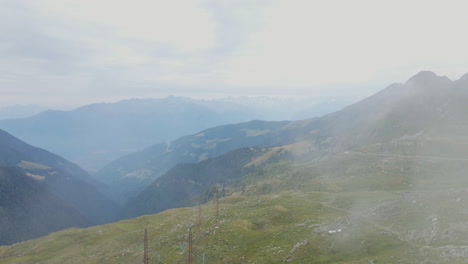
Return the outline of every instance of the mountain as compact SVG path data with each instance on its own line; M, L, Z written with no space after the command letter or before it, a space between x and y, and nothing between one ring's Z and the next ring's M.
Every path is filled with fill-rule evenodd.
M399 148L404 148L397 142L406 142L405 152L417 147L420 155L432 155L445 149L446 155L456 156L468 153L456 146L468 138L465 133L468 129L468 122L463 121L468 111L465 106L468 99L466 90L467 82L463 82L463 78L454 82L445 77L440 77L430 72L421 72L403 84L394 84L374 95L339 111L322 117L298 121L277 123L274 127L270 122L251 122L209 129L197 134L176 140L170 148L158 145L118 160L97 174L112 186L129 186L126 190L132 190L129 182L139 182L139 189L150 180L156 180L127 207L141 214L153 213L168 208L163 204L176 205L175 201L169 201L162 197L171 197L171 193L186 193L187 181L182 179L189 177L193 183L200 184L187 170L180 166L169 170L169 168L179 163L191 163L218 156L236 148L284 146L294 143L306 142L308 151L329 155L349 151L359 151L376 148L376 144L380 144L381 148L386 144L394 143ZM179 206L186 204L195 194L189 197L180 196ZM247 131L245 127L249 128L250 137L246 133L228 134L224 131ZM202 176L208 179L219 175L203 171ZM165 184L163 178L179 189L173 189ZM255 127L261 123L263 128ZM162 174L168 170L167 175ZM396 148L396 153L401 154ZM114 179L113 185L110 179ZM161 175L162 179L157 179Z
M79 211L56 195L52 193L35 179L22 173L17 169L13 167L7 167L1 166L0 172L0 245L10 244L46 235L52 232L71 227L85 227L90 226L92 222L82 215Z
M407 137L435 137L439 136L464 137L463 131L468 127L463 118L468 112L465 106L467 99L467 89L468 83L462 79L453 82L444 76L438 76L431 72L421 72L413 77L403 84L393 84L379 92L361 101L346 107L341 110L322 117L293 122L290 126L295 126L294 132L302 135L306 138L315 142L314 147L318 149L341 151L356 148L368 144L389 142Z
M101 184L89 176L83 169L61 157L39 148L34 147L16 138L4 131L0 130L0 165L3 166L13 167L20 172L26 175L45 188L51 193L57 196L75 208L94 224L103 223L114 221L118 211L118 207L103 194L98 190Z
M446 77L440 77L431 72L421 72L410 79L404 84L393 84L378 93L335 113L323 117L321 121L328 124L322 130L317 131L318 137L331 137L336 147L350 148L356 145L393 140L402 137L416 134L424 130L425 134L432 133L448 124L466 112L462 106L466 99L465 92L461 89L456 88L457 82L452 82ZM447 133L441 129L440 133Z
M311 149L328 153L350 150L374 143L384 143L407 137L435 137L439 135L463 136L463 132L467 124L458 121L468 113L464 106L467 99L466 90L459 87L466 87L466 77L454 82L445 77L440 77L431 72L421 72L403 84L393 84L376 94L336 112L317 118L288 122L273 122L257 121L218 127L200 132L191 136L184 137L167 144L160 144L118 159L98 172L95 176L110 185L120 196L127 192L124 201L132 197L173 166L179 163L191 163L218 156L237 148L250 147L268 147L285 145L306 140L313 142Z
M210 126L221 124L225 120L230 121L245 120L241 109L235 112L214 111L210 108L184 98L171 97L163 99L131 100L122 101L118 103L108 104L103 103L84 106L72 111L46 111L32 117L26 118L0 121L0 128L5 130L32 144L48 149L73 161L90 170L94 170L116 158L129 152L143 148L155 143L171 140L188 133L192 133Z
M46 111L32 117L8 120L0 120L0 128L31 144L47 149L72 161L89 171L96 171L113 160L130 153L147 147L153 144L171 141L183 136L195 133L201 130L220 125L244 122L257 119L274 120L281 120L309 114L321 114L325 111L339 109L353 98L335 97L317 98L309 100L301 99L282 99L266 97L254 98L231 98L207 100L199 100L172 96L167 98L157 99L136 99L126 100L115 103L104 103L87 105L71 111Z
M180 163L190 163L202 161L211 157L215 157L238 148L256 146L272 146L289 142L289 135L287 130L276 132L290 122L280 122L252 121L245 123L221 126L205 130L193 135L183 137L168 143L154 145L141 151L130 154L114 161L95 174L96 178L108 185L110 190L124 203L144 189L156 179L172 167Z
M248 165L255 157L263 155L265 150L250 148L242 148L230 152L224 155L197 163L187 163L179 164L173 167L156 180L127 205L125 209L125 216L129 218L146 214L150 214L160 212L168 209L186 206L197 196L201 195L210 188L218 184L223 184L228 185L233 182L249 173L254 168ZM212 199L214 194L212 193L199 201L204 203Z
M52 234L46 237L7 247L0 247L1 263L124 263L139 262L143 257L143 237L145 228L148 232L150 260L157 263L186 261L190 256L202 263L374 263L436 263L465 264L467 257L468 226L466 202L468 198L468 122L466 118L468 97L468 76L453 81L430 72L421 72L403 84L395 84L364 100L334 113L319 118L283 123L255 122L219 127L233 129L239 143L249 138L256 144L255 136L263 136L264 146L237 148L201 161L176 165L160 176L132 202L142 214L163 210L169 201L174 206L186 206L216 198L199 206L173 209L112 224L84 229L71 229ZM207 131L186 138L185 147L197 136L206 136ZM249 127L249 131L239 130L240 126ZM262 129L251 129L262 125Z

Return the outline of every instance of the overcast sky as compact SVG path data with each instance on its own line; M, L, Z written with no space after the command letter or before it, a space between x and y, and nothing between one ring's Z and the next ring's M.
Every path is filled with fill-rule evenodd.
M169 95L180 95L196 97L221 97L229 95L283 95L296 96L343 95L366 96L395 82L403 82L421 70L430 70L455 80L468 71L467 5L465 1L363 0L156 0L0 0L0 104L79 105L96 102L112 102L126 98L161 97Z

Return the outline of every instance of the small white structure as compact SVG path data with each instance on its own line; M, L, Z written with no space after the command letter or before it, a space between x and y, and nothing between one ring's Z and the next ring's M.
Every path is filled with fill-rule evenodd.
M342 229L339 229L335 230L329 230L328 233L330 235L336 234L337 233L342 232Z

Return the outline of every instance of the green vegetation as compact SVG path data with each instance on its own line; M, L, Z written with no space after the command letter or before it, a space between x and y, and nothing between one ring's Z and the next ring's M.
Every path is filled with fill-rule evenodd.
M443 255L437 256L437 250L447 246L457 249L451 241L435 238L436 243L432 242L428 244L423 240L414 238L404 230L422 231L432 225L433 219L425 220L427 212L419 210L416 205L401 203L394 199L395 194L385 192L340 194L321 192L282 191L277 193L257 196L232 195L220 200L220 228L215 229L215 205L211 203L202 205L203 226L201 231L194 227L194 263L200 263L204 255L206 263L364 263L368 262L381 263L420 263L424 260L434 261L430 263L462 263L463 257L444 259ZM197 223L197 207L173 209L154 215L141 217L112 224L82 229L70 229L52 234L42 238L7 247L0 247L0 263L101 263L141 263L143 256L143 238L144 228L148 230L150 263L156 263L158 258L164 263L173 263L185 261L188 253L187 243L188 229ZM378 205L386 204L387 208L376 207L373 215L366 212L361 208L352 208L338 201L343 195L352 200L363 198L374 199L370 204ZM383 215L383 209L389 210L389 214ZM332 230L340 230L333 234L328 234ZM416 225L414 220L422 220Z
M419 158L379 156L366 157L361 153L348 152L314 160L304 154L296 159L275 159L251 170L227 188L219 204L219 228L215 228L216 205L212 200L202 205L202 231L198 229L198 206L168 210L154 215L144 216L107 225L81 229L69 229L38 239L0 248L0 263L141 263L143 256L143 240L144 228L148 230L150 263L182 263L187 260L188 248L188 229L193 227L193 248L194 263L223 263L450 263L463 263L468 256L465 251L468 226L462 201L468 200L468 189L453 180L439 187L426 182L419 183L424 177L437 179L438 170L428 173L433 161ZM453 171L464 165L464 161L451 161L437 164L440 170ZM199 198L214 197L215 189L209 186L206 193ZM259 155L266 155L270 152L265 150L251 156L251 160L258 159ZM289 147L290 154L285 157L294 156L296 149Z

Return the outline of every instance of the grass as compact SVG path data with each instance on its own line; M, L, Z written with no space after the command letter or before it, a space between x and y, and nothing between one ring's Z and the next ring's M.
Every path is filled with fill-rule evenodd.
M464 263L467 258L468 218L468 192L464 179L457 181L456 174L448 173L446 183L438 175L445 170L449 171L464 166L464 161L440 163L435 164L430 161L414 161L398 157L370 157L348 154L316 162L309 159L295 160L280 160L254 170L248 175L234 184L228 191L230 195L221 199L219 206L219 228L215 228L216 206L211 202L202 205L203 226L200 231L198 225L198 206L173 209L153 215L144 216L111 224L83 229L69 229L37 239L6 247L0 247L0 264L73 263L143 263L143 230L148 229L151 263L186 263L188 251L188 229L193 228L194 263L340 263L344 264L371 263ZM329 230L336 230L335 234L329 234Z
M143 255L142 244L143 231L146 227L149 233L150 255L153 264L159 259L164 263L177 263L185 261L188 252L187 245L188 229L192 226L194 234L194 259L201 264L204 256L206 263L364 263L371 260L377 263L397 263L388 261L417 259L417 250L410 247L396 235L385 230L370 220L341 208L340 202L330 205L323 200L338 200L334 193L308 193L297 191L283 191L277 193L252 197L244 196L226 197L220 201L220 228L215 228L215 205L211 203L202 206L203 228L199 231L197 224L198 207L173 209L154 215L140 217L111 224L83 229L69 229L37 239L6 247L0 247L0 263L52 263L141 263ZM372 197L382 193L359 193L359 196ZM339 228L343 231L333 235L328 235L329 230Z

